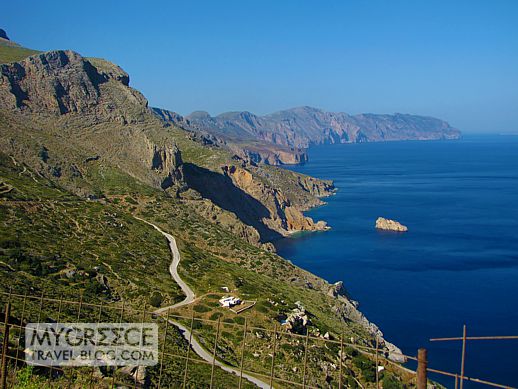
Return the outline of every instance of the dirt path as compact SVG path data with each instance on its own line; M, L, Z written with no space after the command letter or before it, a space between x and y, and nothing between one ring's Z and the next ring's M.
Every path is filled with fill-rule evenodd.
M181 302L158 309L153 313L160 315L172 309L181 307L190 304L195 301L195 293L181 278L178 273L178 267L180 260L180 254L174 237L164 231L154 224L135 216L135 218L148 224L153 227L163 235L168 241L172 256L172 261L169 268L169 272L174 280L180 287L183 292L186 296ZM181 324L175 321L170 319L169 323L177 327L180 331L182 335L187 341L191 343L192 350L200 357L204 360L217 366L226 371L240 376L240 369L233 368L214 358L213 354L204 349L194 337L188 328ZM257 378L243 372L242 377L263 389L271 388L270 384L264 382Z

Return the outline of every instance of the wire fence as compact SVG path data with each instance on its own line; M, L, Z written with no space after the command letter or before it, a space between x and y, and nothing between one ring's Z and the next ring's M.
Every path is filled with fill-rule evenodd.
M269 328L254 326L244 318L238 322L218 319L213 320L197 316L193 309L190 316L175 315L171 312L156 314L151 306L129 307L122 301L107 304L86 302L82 299L72 300L36 295L30 292L23 294L1 292L2 347L0 389L15 387L20 388L23 383L32 382L42 387L100 388L104 387L163 388L175 387L190 388L245 388L259 386L265 388L299 387L304 388L355 388L410 387L426 388L429 383L427 373L434 373L455 378L455 388L462 388L466 381L500 388L512 387L464 375L465 342L491 338L518 339L518 336L500 337L467 337L465 328L463 337L432 339L432 341L463 341L461 373L452 373L428 367L426 350L420 349L417 356L399 354L399 357L418 362L417 372L390 359L382 339L376 339L375 346L358 343L343 336L334 339L290 332L276 324ZM28 322L68 322L104 323L155 322L159 329L159 356L157 365L144 368L137 366L117 367L92 367L34 366L29 368L26 364L25 331Z

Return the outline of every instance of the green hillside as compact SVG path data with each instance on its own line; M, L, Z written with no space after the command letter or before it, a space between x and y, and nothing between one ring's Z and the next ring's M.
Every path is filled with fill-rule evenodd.
M16 62L24 59L32 55L39 53L39 51L25 48L17 46L11 46L5 45L0 42L0 63L7 63Z

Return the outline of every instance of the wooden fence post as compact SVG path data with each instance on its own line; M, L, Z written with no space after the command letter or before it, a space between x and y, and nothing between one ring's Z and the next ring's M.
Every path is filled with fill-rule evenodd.
M417 389L426 389L427 387L427 350L423 348L418 349L418 353L417 382Z

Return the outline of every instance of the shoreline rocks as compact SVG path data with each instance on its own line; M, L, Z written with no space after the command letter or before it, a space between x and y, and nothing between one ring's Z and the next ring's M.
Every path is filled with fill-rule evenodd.
M375 228L380 230L384 230L400 232L407 232L409 228L405 226L398 222L394 220L388 219L386 219L382 217L378 217L376 221Z

